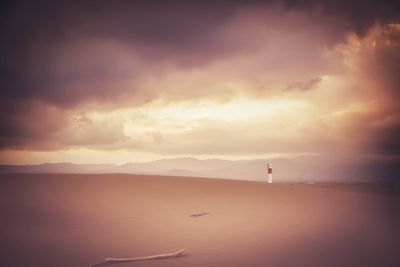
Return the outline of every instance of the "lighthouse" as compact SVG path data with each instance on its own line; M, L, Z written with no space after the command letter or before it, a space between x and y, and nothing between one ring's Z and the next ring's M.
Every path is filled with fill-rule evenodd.
M268 183L272 183L272 165L269 161L267 164L267 177Z

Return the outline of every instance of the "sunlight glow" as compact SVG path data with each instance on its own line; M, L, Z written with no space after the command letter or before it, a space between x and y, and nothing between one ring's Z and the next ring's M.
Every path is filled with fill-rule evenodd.
M297 111L308 107L307 103L303 101L291 100L260 100L240 99L226 103L204 102L197 103L187 102L163 106L151 105L140 110L142 117L139 119L130 120L127 118L138 118L137 109L119 111L117 115L126 118L124 125L124 132L127 136L131 136L135 134L139 131L146 131L159 130L172 132L188 130L194 129L201 126L204 121L212 121L237 122L262 118L270 118L272 119L280 114Z

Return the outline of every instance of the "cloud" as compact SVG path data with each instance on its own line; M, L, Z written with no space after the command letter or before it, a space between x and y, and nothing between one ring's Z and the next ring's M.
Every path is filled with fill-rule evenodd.
M60 148L52 142L53 134L64 128L67 123L67 116L65 111L57 107L33 101L20 101L22 102L10 103L13 107L9 112L0 112L0 130L1 134L0 139L0 147L11 147L23 149L26 148L43 150L41 149L55 149Z
M353 129L354 132L358 132L358 139L366 139L366 146L371 153L396 155L400 154L400 145L398 136L399 130L399 126L396 119L400 113L400 107L398 104L399 96L400 80L397 74L400 69L400 25L395 23L385 25L375 24L365 36L361 37L354 35L350 36L347 46L341 48L346 57L346 64L350 73L355 80L354 90L363 101L371 103L373 108L366 112L357 112L363 117L355 118L359 129Z
M95 4L80 2L59 3L45 2L42 6L36 3L18 2L5 6L1 11L0 78L3 87L0 93L0 148L46 150L85 148L104 150L137 150L166 154L292 153L309 152L325 152L335 150L361 150L365 153L398 154L397 125L399 90L399 31L397 23L399 4L393 1L368 2L362 5L343 1L269 1L263 2L233 1L214 4L198 1L148 4L119 1L96 1ZM273 114L275 106L289 102L288 108ZM298 102L306 103L302 109L289 104ZM249 104L240 105L244 98Z
M313 78L309 80L293 83L287 86L286 89L287 91L298 90L304 91L305 90L310 90L312 89L322 81L322 78L316 77L318 78Z
M45 0L42 5L24 2L17 2L5 7L1 33L3 41L1 45L3 78L7 86L2 92L2 97L10 97L15 100L30 97L58 105L75 105L90 99L102 100L126 94L127 86L133 91L141 85L139 81L143 73L155 72L159 74L159 63L171 62L177 67L183 68L200 66L221 60L233 54L259 50L259 42L253 42L259 37L269 46L269 39L281 37L277 32L268 39L266 33L273 34L269 29L290 28L295 37L300 30L300 35L307 31L311 33L316 32L317 25L327 25L332 29L320 28L330 33L325 34L317 29L327 43L340 40L347 32L353 30L348 24L366 28L378 18L390 18L398 6L395 2L385 1L370 5L357 5L342 1L300 1L268 1L263 4L256 2L231 1L213 5L198 1L149 4L120 1L96 1L95 5L83 2L55 3ZM281 45L289 45L296 52L295 40L285 36ZM270 58L278 69L283 60ZM285 27L283 19L290 21ZM263 34L263 27L267 27L267 32ZM252 23L251 17L256 18Z

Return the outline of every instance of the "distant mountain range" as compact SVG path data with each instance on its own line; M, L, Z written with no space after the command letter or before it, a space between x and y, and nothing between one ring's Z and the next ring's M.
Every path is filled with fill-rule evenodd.
M203 177L263 181L266 177L266 159L242 160L233 161L231 160L211 159L201 160L194 158L176 158L174 159L166 159L142 163L128 163L120 165L110 164L84 164L62 163L45 163L37 165L0 165L0 173L124 173L181 176ZM269 159L273 165L273 171L274 181L341 181L365 181L369 182L373 181L398 182L400 179L400 160L391 158L387 159L362 157L342 158L317 155L310 155L287 159L280 158L274 159Z

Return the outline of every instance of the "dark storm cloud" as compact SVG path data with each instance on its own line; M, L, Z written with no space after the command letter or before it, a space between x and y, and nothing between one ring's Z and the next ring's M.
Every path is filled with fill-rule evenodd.
M353 30L359 34L364 34L373 23L377 21L383 23L387 23L400 18L400 2L395 0L381 0L383 1L376 0L354 1L350 1L340 0L336 1L326 0L284 0L285 6L290 9L312 9L317 8L325 14L327 15L340 17L348 23L351 31Z
M3 87L1 97L10 101L26 98L39 100L59 106L73 106L89 99L100 99L115 98L126 91L126 87L120 88L114 83L131 78L131 83L144 72L154 72L160 62L171 60L185 67L202 63L217 55L221 56L228 48L218 42L217 31L232 12L232 8L226 8L222 5L184 4L160 2L136 3L132 1L61 2L34 2L15 3L3 9L3 22L1 26L1 76ZM103 47L95 51L94 44L102 42L113 42L129 48L138 61L136 68L132 70L132 66L120 66L121 55L117 55ZM69 56L70 62L65 63Z
M51 149L55 149L55 143L51 141L51 135L64 127L66 122L66 116L64 111L53 106L45 105L30 100L26 101L20 100L22 101L13 101L13 107L1 107L5 110L0 111L0 128L1 132L0 139L0 145L4 147L14 147L25 148L26 145L32 148Z
M292 1L220 1L216 3L209 1L47 1L14 1L2 4L0 14L0 81L1 85L0 98L0 147L13 146L45 139L50 134L59 130L66 120L66 115L63 111L89 101L111 102L127 95L131 98L133 103L139 103L156 97L158 92L140 93L140 77L159 71L158 66L164 62L172 62L176 68L186 68L202 66L244 48L225 41L222 35L226 25L235 15L237 10L244 8L278 7L288 11L297 10L311 15L319 11L328 16L340 18L348 27L347 31L355 31L362 34L376 21L386 22L398 19L400 4L395 1L364 1L360 4L349 1ZM308 81L312 83L297 84L299 90L313 85L318 81ZM132 56L131 63L123 63L126 56ZM343 38L347 32L339 33Z
M394 1L365 1L361 4L344 1L224 1L216 3L200 1L99 1L91 2L73 1L64 2L46 1L13 3L3 8L1 31L1 69L4 88L1 93L3 97L9 96L14 98L29 97L41 99L57 105L65 103L73 105L87 98L119 94L113 90L103 90L86 87L71 92L70 82L79 83L80 80L104 79L126 75L112 64L107 65L108 59L99 62L94 58L87 58L82 66L78 61L76 69L63 74L55 73L51 64L54 56L60 49L77 40L94 39L115 40L132 47L147 61L160 61L170 59L184 65L198 65L222 56L236 47L220 42L220 29L234 14L237 9L250 6L263 6L280 5L286 9L304 10L311 13L318 9L327 14L342 17L353 29L360 31L368 27L376 20L387 20L398 15L399 5ZM36 54L34 65L27 64L32 58L32 53Z

